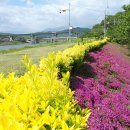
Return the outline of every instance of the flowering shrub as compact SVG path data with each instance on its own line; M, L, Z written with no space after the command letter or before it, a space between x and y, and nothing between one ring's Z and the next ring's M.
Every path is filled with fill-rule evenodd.
M86 50L87 52L90 46L91 49L91 44L95 48L100 45L105 44L106 40L91 43L84 45L77 45L64 51L56 54L53 53L49 54L47 58L43 58L40 63L39 67L32 64L30 59L26 55L24 58L24 63L28 70L23 76L19 77L15 77L15 73L11 73L5 78L3 74L0 74L0 130L46 130L44 129L51 130L59 129L68 130L72 130L87 129L88 127L86 124L90 115L90 110L86 109L82 109L78 106L76 101L73 97L73 91L70 90L69 85L69 81L70 73L67 71L71 69L76 61L77 62L82 61ZM62 78L59 79L58 74L62 70ZM64 72L63 68L66 68L65 73ZM62 64L62 69L61 67Z
M101 40L88 43L83 43L85 44L80 43L79 45L76 45L71 48L69 48L65 50L62 52L58 52L56 55L56 59L55 59L58 67L58 69L59 67L61 72L65 72L69 70L69 71L74 67L76 67L80 65L83 61L85 54L92 50L93 49L99 48L100 47L105 44L106 44L106 43L108 39L108 38Z
M78 106L76 109L76 101L74 101L73 97L73 93L69 88L69 82L68 84L69 76L69 72L63 74L61 81L57 79L58 68L56 67L54 54L50 54L48 58L45 58L40 66L40 68L37 68L34 64L33 66L26 56L25 58L26 63L26 65L29 70L25 75L20 77L20 78L15 77L13 73L11 74L6 78L4 78L2 74L0 77L0 129L3 130L24 130L29 129L33 130L44 129L62 129L64 130L71 129L73 130L78 128L82 128L86 127L87 120L91 112L87 109L81 110Z
M74 88L75 92L75 99L79 101L78 102L82 108L86 108L86 107L91 109L92 113L89 119L89 124L90 130L126 130L130 128L130 63L129 63L121 58L120 56L115 53L111 52L111 51L108 46L105 46L101 51L93 52L89 53L90 61L84 63L84 66L88 67L89 66L90 68L89 75L87 71L85 76L86 77L77 76L75 80L72 82L71 86ZM91 77L90 75L91 72Z

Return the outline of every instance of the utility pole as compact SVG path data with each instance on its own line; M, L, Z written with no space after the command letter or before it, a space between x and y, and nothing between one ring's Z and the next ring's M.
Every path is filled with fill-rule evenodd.
M70 21L71 21L71 17L70 19L71 15L71 4L69 2L69 5L68 9L62 10L60 8L60 12L58 13L62 13L68 11L69 14L68 19L68 25L69 35L68 39L69 37L69 42L71 42L71 29L72 29Z
M114 16L114 27L116 24L116 20Z
M108 0L107 1L107 6L105 10L104 25L104 39L106 37L107 29L107 21L106 20L109 13L109 9Z
M105 9L105 13L104 22L104 39L106 36L106 29L107 31L106 26L106 11Z
M69 42L71 42L71 28L70 17L71 13L70 15L70 2L69 4Z
M33 44L34 39L33 38L33 34L31 32L31 44Z
M107 9L106 14L109 15L109 5L108 0L107 1Z

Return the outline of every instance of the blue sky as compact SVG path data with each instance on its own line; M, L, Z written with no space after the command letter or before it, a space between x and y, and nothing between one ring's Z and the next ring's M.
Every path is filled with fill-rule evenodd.
M30 2L30 3L39 4L45 4L49 2L48 0L5 0L6 2L4 3L11 5L13 5L24 6ZM53 2L55 0L51 1Z
M33 32L42 31L47 28L53 28L63 26L67 27L68 25L68 12L60 14L59 11L61 9L66 9L68 8L68 4L70 1L71 5L71 25L74 27L78 26L83 27L91 27L95 24L101 21L104 17L104 11L106 7L107 0L56 0L0 0L0 32L19 33L28 33ZM119 11L123 11L121 7L125 4L126 4L130 3L130 0L108 0L109 8L109 14L114 14Z

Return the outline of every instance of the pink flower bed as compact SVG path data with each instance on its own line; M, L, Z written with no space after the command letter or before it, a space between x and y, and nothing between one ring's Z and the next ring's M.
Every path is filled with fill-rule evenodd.
M125 60L119 55L111 51L107 45L100 50L101 51L94 52L90 52L89 55L89 61L85 61L84 64L84 68L81 72L86 74L84 75L79 74L72 82L71 85L75 92L75 99L78 100L79 104L82 108L88 107L91 109L92 113L89 119L89 129L92 130L126 130L130 129L130 63Z

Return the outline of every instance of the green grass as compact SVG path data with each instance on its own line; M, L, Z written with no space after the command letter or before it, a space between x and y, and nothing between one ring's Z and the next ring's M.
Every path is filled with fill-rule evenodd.
M61 43L63 44L59 43L61 44L52 44L41 46L39 46L31 48L24 48L16 50L16 49L3 52L0 53L0 73L4 73L5 75L5 77L8 73L13 72L15 72L17 76L24 74L24 73L26 70L22 62L22 58L24 55L28 55L31 59L32 58L33 63L38 64L40 59L44 56L45 57L47 56L49 52L54 52L52 51L56 52L60 50L60 51L65 49L69 47L74 45L74 43Z
M56 43L42 44L37 45L39 44L36 45L38 46L27 46L20 48L16 48L18 49L13 48L8 50L0 50L0 54L10 53L18 51L25 50L31 48L36 48L50 46L54 46L63 44L67 44L67 42L63 42L61 43Z

